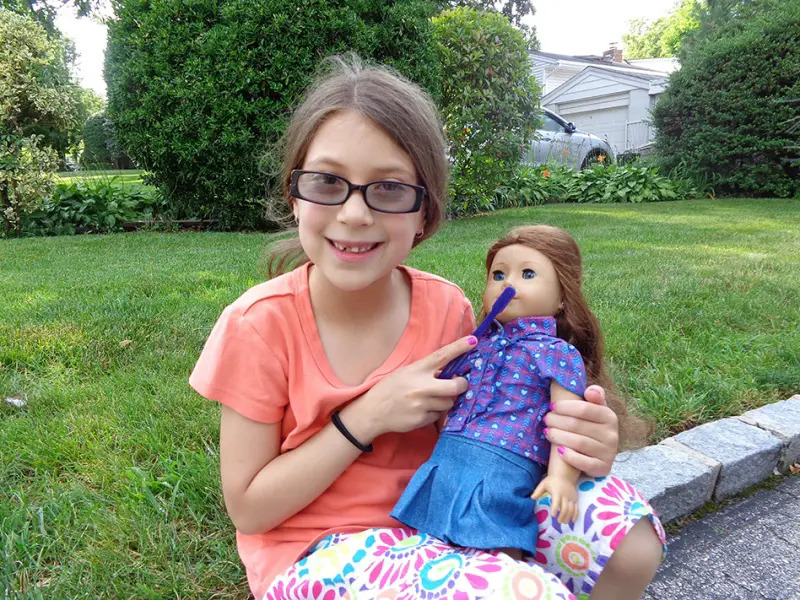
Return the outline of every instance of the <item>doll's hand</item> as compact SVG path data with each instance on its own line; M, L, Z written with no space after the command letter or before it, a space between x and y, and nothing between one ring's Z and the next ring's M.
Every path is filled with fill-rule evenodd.
M557 514L559 523L565 523L575 521L578 517L578 496L576 485L572 482L564 478L548 475L539 484L530 498L536 500L543 496L545 493L549 493L551 500L551 516L555 517Z

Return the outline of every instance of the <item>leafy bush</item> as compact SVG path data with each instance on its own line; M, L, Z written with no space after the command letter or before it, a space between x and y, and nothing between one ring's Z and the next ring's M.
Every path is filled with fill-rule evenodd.
M800 24L800 0L758 0L742 6L734 17L702 30L703 34L683 53L681 69L670 76L670 84L654 110L654 121L657 131L656 146L668 171L682 163L700 176L711 180L717 193L784 197L800 193L800 172L790 164L792 146L798 146L798 133L789 131L785 126L795 113L791 103L780 101L800 97L800 45L796 42Z
M78 233L103 233L123 230L123 223L133 221L153 221L165 206L160 195L148 193L136 188L125 188L118 186L114 178L75 183L62 183L57 185L53 196L44 202L42 208L26 216L23 222L23 234L28 235L70 235Z
M2 217L0 232L4 236L13 233L19 234L25 215L37 209L53 189L57 157L52 149L40 146L41 136L22 137L0 134L0 217Z
M448 139L450 159L453 166L450 213L467 214L492 208L496 191L513 180L518 170L523 149L530 141L537 127L540 89L533 76L525 38L502 15L462 7L442 13L432 20L442 73L442 98L440 106Z
M686 179L661 175L658 167L632 163L622 165L597 165L589 169L577 170L560 165L524 166L514 180L499 188L493 198L492 208L502 208L537 205L549 202L615 203L637 203L687 199L696 197L700 194L692 182Z
M100 114L89 117L84 124L83 131L84 150L81 156L81 165L111 164L111 155L107 144L109 136L105 115Z
M436 94L439 78L429 19L435 6L425 0L363 0L331 3L324 0L308 0L298 3L275 0L166 1L126 0L115 3L116 16L109 24L109 43L106 58L109 110L121 146L152 175L149 181L161 188L178 218L197 217L216 219L222 228L265 227L263 204L264 190L272 185L271 174L259 172L259 158L280 137L292 109L323 56L353 50L365 58L388 64Z
M39 206L43 199L51 193L56 165L56 155L48 145L43 134L69 129L74 121L77 109L78 88L72 83L67 64L67 50L62 40L49 38L46 31L29 16L20 15L0 7L0 104L0 218L0 234L19 233L22 216Z

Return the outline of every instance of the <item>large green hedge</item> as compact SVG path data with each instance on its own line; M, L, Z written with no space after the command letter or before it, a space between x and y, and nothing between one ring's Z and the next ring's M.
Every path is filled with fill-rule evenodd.
M657 129L656 144L665 166L669 168L680 166L683 173L693 173L713 184L718 194L726 194L787 197L800 192L800 172L791 165L792 147L797 145L797 133L790 132L789 122L798 109L786 100L800 97L800 0L756 0L742 8L736 16L709 29L682 56L682 68L671 75L669 86L654 110L654 122Z
M292 108L324 56L353 49L363 57L388 64L437 93L439 78L430 25L434 4L423 0L355 0L335 3L322 0L287 2L280 0L122 0L115 3L116 15L109 25L109 42L106 61L109 108L119 143L163 191L176 216L214 218L221 228L265 226L262 202L272 177L259 166L263 153L281 134Z

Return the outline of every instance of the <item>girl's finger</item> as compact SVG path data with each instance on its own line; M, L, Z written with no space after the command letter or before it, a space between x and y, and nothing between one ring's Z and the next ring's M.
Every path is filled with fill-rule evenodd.
M477 343L477 339L471 335L459 339L446 345L434 352L426 358L421 360L429 367L439 370L445 367L450 361L463 354L473 349Z
M549 414L555 414L573 417L582 420L605 424L614 423L618 420L615 414L608 406L594 404L581 400L563 400L554 404Z
M618 433L615 427L608 423L603 424L579 419L574 417L566 416L550 412L545 416L545 423L548 430L548 435L557 431L593 439L605 446L616 446L618 439Z
M610 446L589 436L574 433L552 427L548 427L546 438L550 442L554 449L559 446L563 446L585 455L590 456L604 456L612 451Z
M610 464L598 458L587 456L565 447L564 452L561 457L566 463L580 471L591 477L605 477L609 472Z

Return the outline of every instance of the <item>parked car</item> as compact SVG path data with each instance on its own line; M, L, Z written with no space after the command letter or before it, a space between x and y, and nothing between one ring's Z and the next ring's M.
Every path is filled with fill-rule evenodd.
M578 130L573 123L567 121L555 113L547 109L543 109L542 120L543 122L537 130L537 139L532 143L531 150L526 153L525 161L537 165L548 163L556 163L583 169L595 163L610 163L614 161L614 153L607 141L589 133Z

